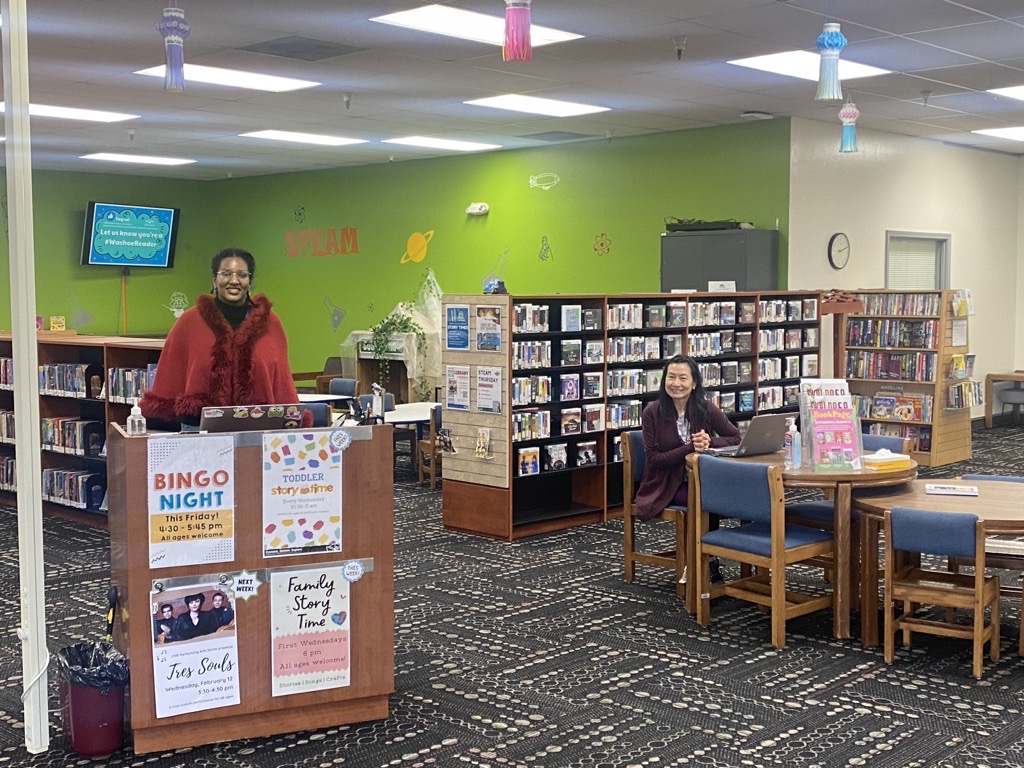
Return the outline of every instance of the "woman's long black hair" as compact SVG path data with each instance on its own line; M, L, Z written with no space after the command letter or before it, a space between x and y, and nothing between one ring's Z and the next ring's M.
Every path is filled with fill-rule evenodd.
M693 382L693 386L687 402L686 413L688 421L692 424L702 424L706 421L707 405L707 397L698 365L691 357L680 355L675 355L667 361L663 369L661 382L658 393L659 413L662 417L671 421L676 421L678 415L673 401L666 391L665 382L669 366L675 364L685 364L689 366Z

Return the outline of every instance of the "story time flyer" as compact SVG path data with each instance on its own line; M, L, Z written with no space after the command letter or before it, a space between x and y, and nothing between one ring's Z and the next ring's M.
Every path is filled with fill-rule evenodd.
M148 477L149 549L150 569L232 561L234 557L234 524L235 488L233 436L229 435L203 435L183 438L165 437L148 440Z
M316 431L265 433L263 437L263 557L277 557L341 550L342 478L342 454L349 434L342 430L320 430Z

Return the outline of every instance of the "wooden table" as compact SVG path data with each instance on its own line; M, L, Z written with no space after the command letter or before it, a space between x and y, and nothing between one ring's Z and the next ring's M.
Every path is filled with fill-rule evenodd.
M927 482L939 482L975 486L979 489L979 496L930 495L925 492L925 480L919 479L894 489L892 493L874 495L855 499L854 506L861 511L861 635L864 646L878 646L879 565L878 560L879 534L885 511L895 506L906 506L944 512L969 512L977 515L987 535L1012 534L1024 534L1024 484L1000 481L981 481L935 480L930 478Z
M990 373L986 375L985 380L984 404L985 410L985 424L986 428L992 428L993 388L993 384L996 382L1008 381L1013 383L1013 388L1020 388L1021 383L1024 382L1024 371L1019 370L1011 373ZM1014 420L1016 423L1017 409L1019 406L1014 404Z
M878 471L872 470L818 471L807 468L783 471L783 482L786 487L803 488L817 488L829 492L833 499L835 551L833 633L836 638L850 638L851 584L851 530L850 525L853 489L901 484L913 479L917 476L917 463L912 460L908 468ZM686 592L686 604L691 613L696 611L696 587L694 554L696 550L697 524L695 515L688 515L691 538L687 551L688 578ZM784 464L784 457L781 451L773 454L735 459L741 461L776 464ZM690 481L691 495L687 509L696 509L696 501L692 494L695 484ZM697 453L688 457L692 473L692 462Z

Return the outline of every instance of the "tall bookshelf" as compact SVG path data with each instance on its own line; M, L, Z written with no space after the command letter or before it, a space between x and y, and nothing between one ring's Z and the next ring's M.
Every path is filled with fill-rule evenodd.
M468 349L443 350L446 381L454 371L469 381L468 408L450 408L446 398L443 420L459 453L445 457L442 520L447 527L508 539L603 520L622 503L621 434L640 427L641 408L657 394L664 361L677 353L696 357L710 397L741 427L756 413L797 410L796 393L800 376L817 376L820 337L818 292L766 292L679 294L511 296L445 295L445 317L451 308L466 307L470 316ZM501 325L500 351L479 350L472 320L480 307L500 307ZM479 367L501 367L501 413L480 411L476 384ZM485 456L475 451L479 430L487 430L491 445Z
M39 401L43 512L102 527L106 526L105 498L107 485L105 444L107 425L110 421L125 423L133 400L144 392L147 377L158 358L164 340L39 332L37 349L40 397ZM9 334L0 334L0 456L3 465L0 480L0 497L12 504L16 501L13 410L13 377L12 342Z
M956 364L969 354L968 317L960 311L961 292L953 290L928 291L859 291L856 295L864 304L864 311L845 315L838 358L843 368L836 373L848 379L864 432L909 437L912 442L912 458L924 466L938 466L972 458L970 406L981 403L980 387Z

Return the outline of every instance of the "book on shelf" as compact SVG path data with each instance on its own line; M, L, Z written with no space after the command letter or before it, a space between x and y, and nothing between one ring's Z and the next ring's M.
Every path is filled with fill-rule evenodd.
M725 414L735 413L736 409L736 392L720 392L719 395L719 407Z
M818 308L818 303L816 299L811 298L809 299L803 299L802 306L802 319L806 321L812 321L817 320Z
M588 365L603 363L604 359L604 342L599 340L589 340L585 342L584 353L584 362Z
M783 398L785 406L797 406L799 403L799 385L795 384L791 385L787 385L783 387Z
M603 403L592 404L584 405L582 410L583 428L583 432L595 432L604 430L604 413L605 407Z
M677 355L683 354L682 334L667 334L662 336L662 345L664 357L667 359Z
M752 382L753 362L748 360L744 361L738 361L737 372L737 383L742 384L748 384Z
M437 435L437 444L440 450L445 453L456 453L452 437L452 430L449 428L439 428Z
M662 369L650 369L645 372L645 392L656 392L661 388Z
M736 322L736 303L724 301L720 303L720 316L719 321L721 325L734 325Z
M667 307L662 303L657 305L649 305L647 308L647 322L646 327L653 328L662 328L666 326L667 318Z
M872 398L871 409L871 417L879 419L890 419L894 418L894 412L896 404L896 397L892 395L877 394Z
M568 304L561 307L561 332L579 332L582 328L582 305Z
M609 459L610 462L619 462L623 461L621 446L622 438L622 434L617 434L612 439L612 448L611 455Z
M670 301L666 303L667 315L667 325L670 327L685 327L687 323L687 305L685 301Z
M802 301L798 299L787 301L786 316L786 320L791 322L801 320L802 314Z
M561 355L560 366L576 366L582 364L582 341L578 339L563 339L561 342Z
M735 334L735 351L738 353L750 353L753 347L752 336L752 332L748 331L737 331Z
M933 395L917 393L900 393L895 396L895 401L893 409L893 418L900 421L931 421L934 399Z
M949 378L954 379L966 379L971 378L974 374L976 354L954 354L950 356L949 373Z
M738 393L737 398L737 412L749 412L754 410L754 402L755 402L753 390L743 390Z
M660 339L656 336L648 336L644 338L644 360L657 360L661 359Z
M756 318L756 302L741 302L739 306L739 323L747 324L754 323Z
M602 326L602 313L600 308L594 308L584 308L582 312L582 330L601 330Z
M598 398L603 397L603 372L585 372L582 376L582 396L585 398Z
M582 430L582 412L581 408L576 407L562 409L560 416L561 435L581 434Z
M802 340L802 346L806 348L811 348L818 347L819 343L818 336L818 328L805 328L802 332L803 335Z
M719 342L721 353L730 353L734 351L735 343L735 332L732 330L723 330L719 332Z
M564 374L560 376L560 401L565 401L578 400L580 396L580 378L579 374Z
M798 378L800 375L800 357L797 355L791 355L784 358L785 368L784 378Z
M738 383L738 361L723 361L720 367L720 376L722 385L730 385Z
M816 377L818 374L818 355L814 353L803 355L801 366L801 375L805 377Z
M517 466L519 476L539 474L540 470L540 451L539 447L534 446L517 449Z
M576 459L576 466L581 466L594 465L598 463L597 452L597 441L581 441L575 445Z
M568 465L568 445L565 443L558 443L543 446L543 471L554 471L566 469Z

